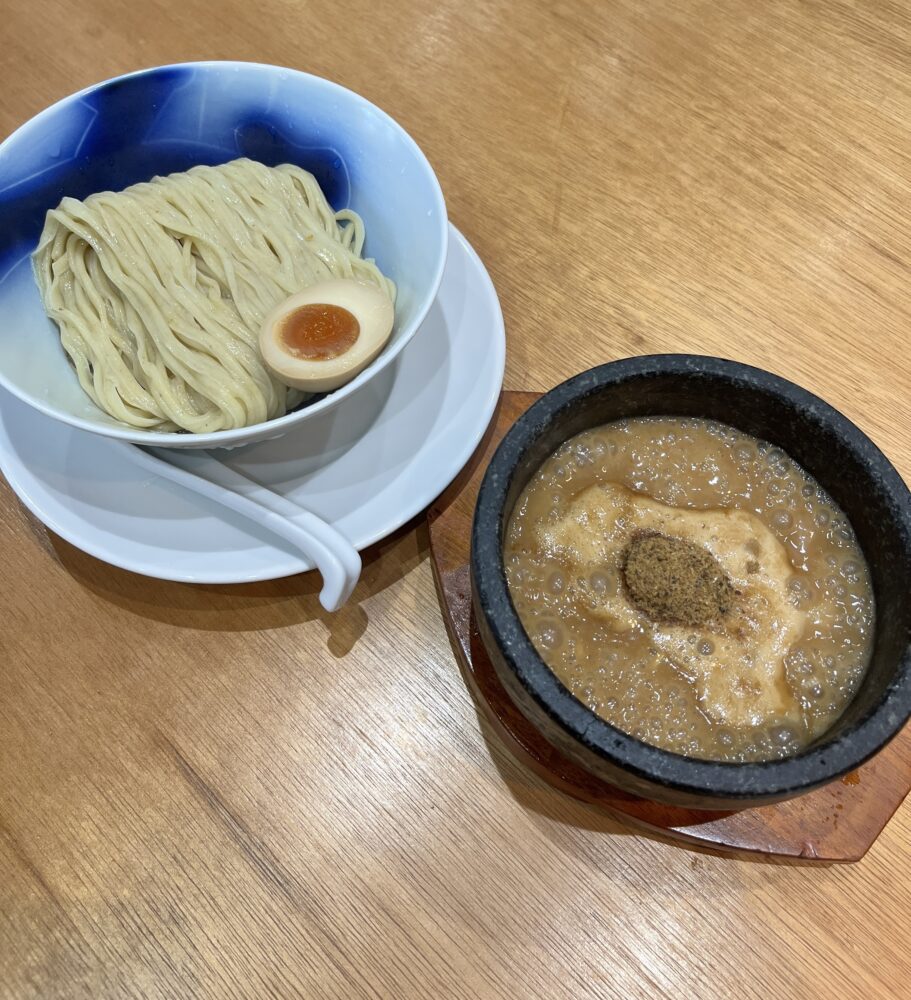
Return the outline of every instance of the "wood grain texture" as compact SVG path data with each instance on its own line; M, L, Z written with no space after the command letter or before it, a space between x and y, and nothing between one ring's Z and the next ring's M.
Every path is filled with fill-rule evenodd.
M503 436L538 397L537 393L509 391L501 395L497 413L485 438L460 476L427 510L431 560L444 618L464 676L481 715L516 759L546 780L552 786L652 832L700 847L825 863L859 861L911 790L911 724L864 767L805 795L766 807L716 812L669 806L634 796L598 779L550 744L518 708L499 679L479 633L472 604L469 564L473 515L484 472Z
M247 587L217 588L158 584L103 566L44 532L0 486L3 592L0 619L0 997L617 998L904 998L909 980L911 808L905 803L861 864L825 869L740 862L690 852L640 835L550 788L515 764L476 716L439 616L423 527L413 526L371 553L354 604L332 619L321 613L311 576ZM508 389L543 389L586 366L625 355L665 350L702 351L754 362L798 380L849 414L911 475L911 362L907 349L911 252L911 10L895 0L728 0L485 0L462 2L287 0L2 2L0 135L64 94L119 71L190 58L238 58L286 64L339 80L385 108L415 136L439 172L452 217L487 263L501 296L509 334Z

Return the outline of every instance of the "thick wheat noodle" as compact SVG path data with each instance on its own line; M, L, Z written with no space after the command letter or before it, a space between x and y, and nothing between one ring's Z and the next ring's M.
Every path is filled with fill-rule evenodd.
M271 168L244 158L219 167L200 167L114 192L95 193L82 201L66 197L48 216L32 262L46 311L60 329L62 345L72 361L82 387L106 413L134 427L163 431L211 432L255 424L282 415L302 397L275 379L263 364L256 342L263 317L284 298L324 278L351 277L377 285L394 300L395 288L372 261L361 258L365 231L360 217L349 209L335 214L311 173L289 164Z

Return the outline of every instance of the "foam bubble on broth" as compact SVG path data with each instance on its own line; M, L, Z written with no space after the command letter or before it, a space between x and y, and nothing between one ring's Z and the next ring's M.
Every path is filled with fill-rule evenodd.
M520 496L509 523L505 548L507 578L519 617L542 658L576 696L606 720L642 740L688 756L734 761L773 759L797 753L832 726L855 694L870 659L875 606L868 567L847 518L815 481L779 448L718 423L690 418L638 418L596 427L565 442L541 467ZM623 576L624 556L637 533L654 531L705 548L729 577L737 596L717 621L693 625L654 619L633 601Z

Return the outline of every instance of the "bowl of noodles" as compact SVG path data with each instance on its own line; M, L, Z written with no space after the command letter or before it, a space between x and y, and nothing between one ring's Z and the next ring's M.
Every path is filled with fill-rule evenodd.
M241 62L200 62L153 68L108 80L65 98L27 121L0 145L0 385L39 411L81 429L140 444L168 447L233 447L276 436L341 403L394 361L420 328L441 283L448 239L445 203L435 173L416 143L393 119L365 99L338 85L296 70ZM384 305L390 321L367 352L361 343L346 356L308 353L306 365L318 372L325 357L336 378L288 379L263 356L263 327L282 305L325 287ZM353 332L338 353L366 336L353 314L331 304L354 321Z

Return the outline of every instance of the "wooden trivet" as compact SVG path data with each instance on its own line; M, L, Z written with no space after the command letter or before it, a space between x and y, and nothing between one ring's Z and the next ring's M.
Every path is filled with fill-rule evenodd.
M743 852L829 863L857 861L863 856L911 789L911 726L906 727L882 752L860 769L813 792L775 805L722 813L667 806L627 794L588 773L549 744L516 708L498 679L477 632L472 614L468 563L472 517L482 475L500 439L518 417L539 397L537 393L505 392L485 438L459 478L428 510L432 561L443 614L466 681L479 707L509 751L521 762L557 789L661 834L693 844L724 851Z

